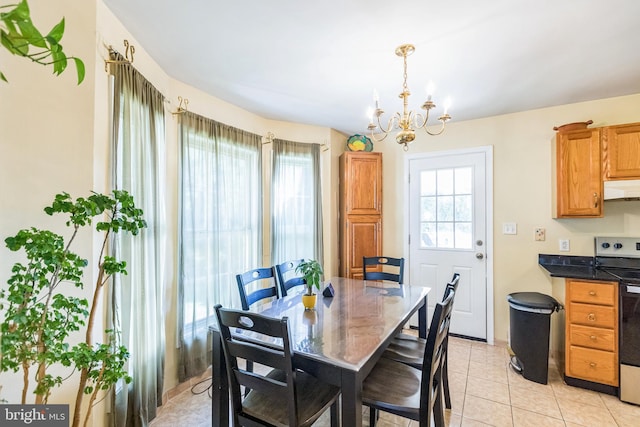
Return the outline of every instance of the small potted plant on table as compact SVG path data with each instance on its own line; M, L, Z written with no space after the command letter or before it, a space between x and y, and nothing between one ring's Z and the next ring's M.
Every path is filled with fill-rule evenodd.
M321 282L321 277L323 273L321 265L315 260L305 260L296 267L296 272L301 274L307 290L305 294L302 295L302 301L305 309L310 310L314 308L317 300L317 295L313 292L313 288L320 290Z

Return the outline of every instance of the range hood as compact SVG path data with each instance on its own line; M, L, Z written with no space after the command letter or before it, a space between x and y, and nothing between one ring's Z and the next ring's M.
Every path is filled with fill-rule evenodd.
M604 200L640 200L640 180L618 180L614 181L604 181Z

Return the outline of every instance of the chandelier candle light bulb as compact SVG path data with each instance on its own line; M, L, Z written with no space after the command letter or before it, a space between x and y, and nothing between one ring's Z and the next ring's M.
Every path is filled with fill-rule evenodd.
M410 44L404 44L395 49L396 55L402 57L404 70L403 77L403 89L399 96L403 101L403 113L397 112L389 118L386 127L381 124L381 116L385 113L379 106L379 98L377 90L374 89L374 96L375 110L369 114L369 123L367 127L371 135L371 139L377 142L384 140L389 133L397 130L396 138L396 142L401 145L406 152L408 150L408 146L415 138L415 132L414 128L423 128L428 134L433 136L441 134L444 130L445 124L452 118L448 113L448 109L450 105L450 99L445 104L445 108L443 113L438 119L441 123L441 127L437 132L432 132L426 127L429 117L429 111L437 106L432 100L432 95L434 88L433 82L429 82L426 88L427 94L427 99L421 107L425 112L424 114L419 112L415 113L408 109L408 99L411 93L408 88L407 81L407 57L415 51L415 47ZM372 119L375 114L377 123ZM383 134L380 138L376 137L376 132L378 135Z

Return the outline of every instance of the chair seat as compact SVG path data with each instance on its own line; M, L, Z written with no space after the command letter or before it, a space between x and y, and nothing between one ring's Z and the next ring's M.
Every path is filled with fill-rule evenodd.
M401 333L395 336L383 354L383 357L410 365L415 368L420 369L422 368L424 354L426 346L426 340L409 334Z
M399 362L389 359L381 358L364 381L362 398L363 404L376 407L390 413L414 420L418 420L420 411L421 380L422 374L420 370Z
M327 384L304 372L296 371L296 388L298 400L298 418L300 426L311 426L321 414L335 402L339 395L340 391L339 387ZM268 393L263 393L251 390L242 402L243 411L246 415L266 421L275 426L287 427L289 423L287 398L286 394ZM267 377L280 382L287 382L286 373L281 370L275 369L268 373Z

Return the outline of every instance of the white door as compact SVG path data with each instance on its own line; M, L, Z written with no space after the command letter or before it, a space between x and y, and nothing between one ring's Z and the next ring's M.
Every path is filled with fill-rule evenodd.
M478 149L441 153L429 153L413 156L408 159L408 176L409 284L432 287L429 297L429 320L432 315L435 303L441 300L446 284L456 272L460 274L460 282L456 293L450 331L455 334L487 340L488 287L487 266L488 245L487 238L487 206L491 206L488 189L491 178L487 174L491 169L486 166L491 164L491 147Z

